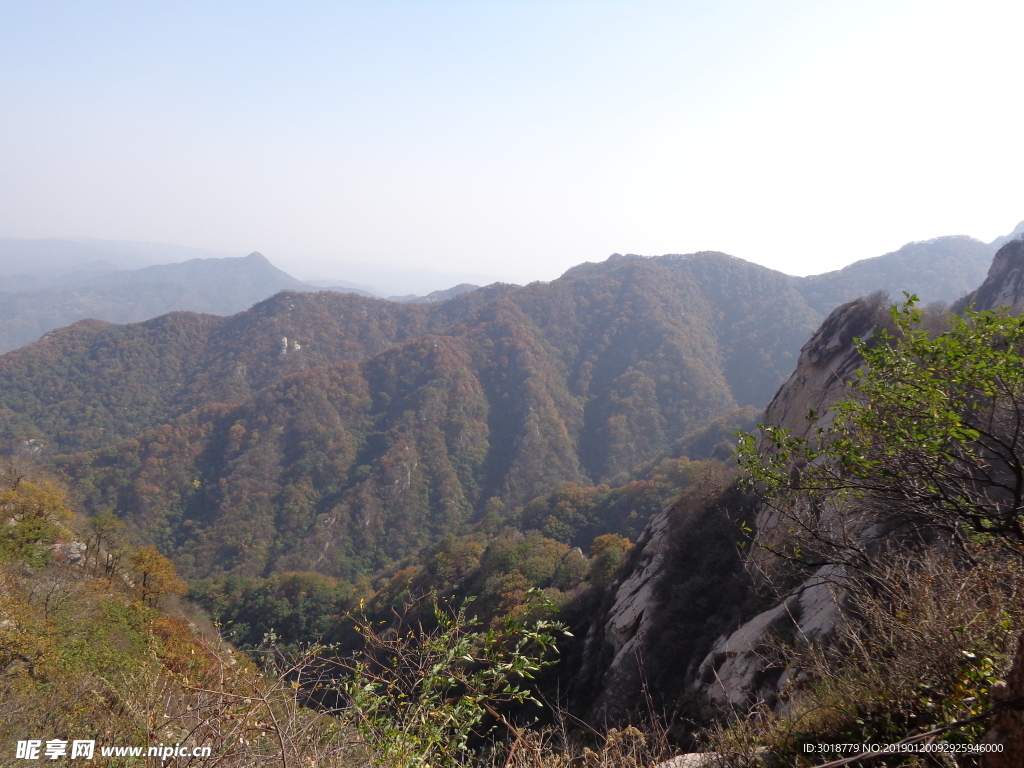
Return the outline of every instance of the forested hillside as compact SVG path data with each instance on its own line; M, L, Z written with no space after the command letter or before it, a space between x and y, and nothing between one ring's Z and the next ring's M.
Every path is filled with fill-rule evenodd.
M688 256L622 257L577 266L552 283L517 287L497 284L433 303L404 304L336 293L282 293L230 318L179 312L125 327L85 320L0 358L0 438L9 450L51 459L71 477L91 510L112 509L130 521L140 538L171 554L188 577L230 572L255 576L288 570L317 570L353 580L489 515L511 515L532 500L572 482L581 487L622 486L643 463L663 457L674 442L738 406L763 407L792 368L798 351L821 317L802 297L806 282L723 254L707 252ZM602 532L584 524L589 537Z
M753 519L752 499L732 486L728 439L734 429L749 430L821 316L801 295L808 283L716 252L654 258L623 256L577 267L550 284L494 285L440 301L408 305L349 294L284 292L230 318L180 312L125 327L85 320L0 358L0 436L8 453L32 455L63 474L81 506L98 521L126 520L132 540L171 557L197 600L241 647L257 647L269 632L292 651L316 637L353 642L343 616L358 603L376 621L413 602L420 617L432 593L476 598L473 609L484 623L528 615L536 598L579 631L563 644L573 706L597 719L628 717L642 678L634 660L652 637L687 664L646 689L660 703L678 705L678 689L692 686L714 637L765 606L751 593L736 543ZM853 341L827 323L802 350L822 364ZM1019 255L1016 241L1002 250L993 271L1003 270ZM696 699L686 704L687 717L705 718Z
M950 303L976 288L984 280L997 248L996 243L989 244L963 235L941 237L926 241L908 243L896 251L884 255L855 262L842 269L802 278L799 283L801 293L812 307L825 314L846 301L880 290L887 291L894 300L898 300L904 291L915 293L926 303L939 301Z
M622 484L636 466L663 453L676 440L738 405L764 405L788 370L817 319L784 275L717 253L686 257L622 258L577 267L550 285L492 286L436 304L405 305L340 294L282 294L230 319L178 313L128 327L80 323L0 359L0 421L8 447L53 456L87 493L92 510L109 507L132 521L141 536L174 553L189 576L221 569L257 574L283 568L312 568L349 575L397 558L484 514L485 507L512 509L567 482Z
M188 311L227 315L241 311L282 290L312 290L309 286L278 269L258 252L245 257L231 258L199 258L179 263L153 265L135 269L117 269L114 264L100 262L82 265L80 269L34 272L3 276L0 280L0 351L8 351L37 340L47 332L86 318L118 323L140 322L172 311ZM25 270L36 266L26 262Z

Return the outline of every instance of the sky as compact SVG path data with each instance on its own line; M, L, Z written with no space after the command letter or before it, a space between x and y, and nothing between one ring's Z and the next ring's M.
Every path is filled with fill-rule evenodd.
M0 238L82 237L174 243L241 255L256 249L299 278L355 279L370 269L478 276L520 283L552 279L573 265L619 253L657 254L717 250L793 274L814 274L893 250L906 242L957 233L989 241L1024 220L1020 34L1024 26L1024 4L1018 2L919 0L520 1L418 0L303 2L0 0Z

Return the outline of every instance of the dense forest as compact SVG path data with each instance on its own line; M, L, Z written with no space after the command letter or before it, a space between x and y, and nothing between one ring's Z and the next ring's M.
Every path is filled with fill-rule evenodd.
M192 578L221 572L263 577L279 571L312 570L352 580L495 513L507 514L566 483L614 488L626 484L640 465L669 454L672 444L739 405L763 406L788 371L816 319L786 276L719 254L653 259L628 257L577 267L550 285L493 286L435 304L403 305L350 295L284 293L230 319L180 313L125 327L80 323L0 359L0 417L4 438L13 451L37 451L73 478L89 510L113 509Z

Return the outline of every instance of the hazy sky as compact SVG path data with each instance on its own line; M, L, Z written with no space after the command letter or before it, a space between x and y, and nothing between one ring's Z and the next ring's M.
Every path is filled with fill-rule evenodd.
M299 277L346 277L345 263L368 262L487 274L518 282L553 278L569 266L616 252L651 254L717 249L795 274L817 273L894 249L908 241L964 232L989 241L1024 218L1022 2L919 0L718 0L714 2L413 1L319 2L137 2L0 0L0 237L78 236L179 243L242 254L257 249Z

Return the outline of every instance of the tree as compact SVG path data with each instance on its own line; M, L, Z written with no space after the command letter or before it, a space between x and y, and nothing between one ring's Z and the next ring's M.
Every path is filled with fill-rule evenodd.
M111 578L118 572L122 558L129 549L124 521L119 518L109 509L103 509L90 519L90 530L86 539L86 566L91 560L94 571Z
M808 417L819 424L807 440L784 429L760 426L764 439L760 447L753 436L741 435L736 455L775 519L758 533L761 546L804 570L831 563L865 569L879 543L900 531L948 541L959 554L973 560L983 549L996 547L1024 560L1024 318L988 311L951 316L945 331L934 333L922 329L914 295L905 304L891 309L895 333L884 330L857 345L865 365L850 384L850 395L833 406L831 425L813 411Z
M154 605L161 596L169 594L183 594L188 591L185 584L178 576L171 561L162 555L152 546L146 546L135 551L131 556L131 574L143 602Z
M617 534L605 534L595 538L591 548L590 579L595 584L604 585L610 582L616 572L625 560L633 545L628 539Z
M59 488L44 479L37 482L30 481L22 474L12 471L2 471L0 475L0 563L21 559L33 567L40 567L50 561L53 549L58 540L71 536L67 524L72 515L67 503L66 494ZM9 470L13 464L9 463L5 470Z

